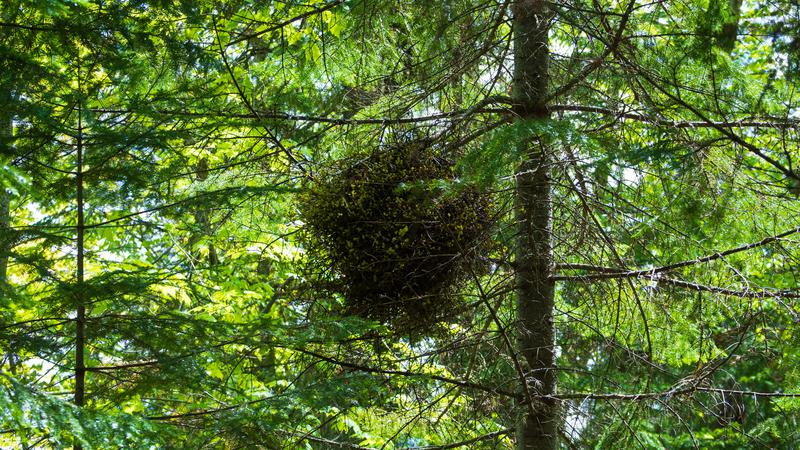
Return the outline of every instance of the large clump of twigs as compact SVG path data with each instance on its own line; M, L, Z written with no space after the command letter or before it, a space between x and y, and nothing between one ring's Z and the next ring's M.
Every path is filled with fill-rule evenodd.
M319 175L304 197L301 210L306 227L306 242L320 267L330 268L345 299L347 312L406 329L424 329L442 320L456 308L453 294L460 284L472 276L483 265L492 219L489 194L475 187L459 182L454 162L441 156L429 138L398 143L365 156L341 161L333 170Z

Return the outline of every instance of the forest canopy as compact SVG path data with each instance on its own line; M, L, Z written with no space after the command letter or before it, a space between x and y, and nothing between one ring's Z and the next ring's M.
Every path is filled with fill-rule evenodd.
M0 4L0 448L371 449L800 448L800 189L799 4L794 0L567 0L447 0L441 1L297 0L3 0Z

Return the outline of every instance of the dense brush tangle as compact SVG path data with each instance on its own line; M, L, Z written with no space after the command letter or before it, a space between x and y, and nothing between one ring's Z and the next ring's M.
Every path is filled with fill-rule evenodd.
M308 232L304 244L311 253L320 256L312 263L311 278L316 271L323 280L338 277L346 306L345 313L383 321L398 329L414 335L432 331L438 323L447 322L461 306L456 299L460 285L484 267L491 224L490 196L474 185L458 186L457 174L451 162L426 139L415 139L360 157L350 157L329 175L316 180L300 200L303 221Z

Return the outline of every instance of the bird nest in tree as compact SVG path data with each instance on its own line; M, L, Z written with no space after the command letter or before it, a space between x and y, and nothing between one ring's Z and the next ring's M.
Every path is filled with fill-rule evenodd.
M301 212L306 226L306 243L319 266L332 269L345 300L347 313L384 322L402 330L424 330L452 315L458 306L453 295L459 286L484 264L492 218L489 194L475 187L459 184L453 162L436 155L430 140L414 140L370 155L357 161L345 160L328 173L321 174L307 192L302 202Z

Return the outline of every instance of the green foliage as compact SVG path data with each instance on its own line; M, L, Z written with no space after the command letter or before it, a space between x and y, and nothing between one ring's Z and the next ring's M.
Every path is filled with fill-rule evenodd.
M14 438L9 441L0 438L6 445L39 446L45 441L52 447L63 447L78 443L87 449L116 448L145 448L158 445L168 440L173 430L166 426L161 426L137 416L123 413L108 415L80 409L71 404L34 391L10 377L3 376L0 387L0 422L10 429L4 429L4 434L13 433Z
M453 1L364 1L8 0L0 6L0 448L271 448L424 447L513 448L521 388L514 291L517 221L512 213L516 170L528 151L540 145L551 150L558 393L580 397L561 401L563 448L797 448L800 437L795 393L800 389L798 316L797 293L797 233L763 240L797 228L797 140L798 7L796 2L719 0L651 3L595 2L548 3L555 13L550 36L551 119L519 121L510 100L513 2ZM73 407L77 305L86 305L86 404ZM84 281L77 282L77 146L82 146ZM419 126L430 134L397 131Z
M742 0L709 0L708 7L704 15L700 16L700 22L698 28L698 33L705 42L714 45L727 52L732 52L736 43L742 4Z

